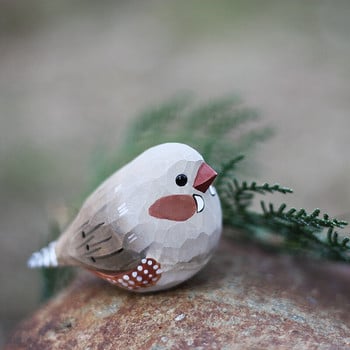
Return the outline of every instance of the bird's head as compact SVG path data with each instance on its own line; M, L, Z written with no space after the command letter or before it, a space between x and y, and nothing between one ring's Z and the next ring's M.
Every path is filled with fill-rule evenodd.
M205 194L218 174L202 160L191 161L189 160L176 162L167 172L167 181L168 195L164 195L157 199L149 208L149 215L159 219L165 219L175 221L184 221L192 217L195 213L199 213L203 211L205 207ZM211 188L212 194L216 193Z
M139 179L141 178L143 191L148 192L148 197L151 201L148 210L148 214L152 217L163 220L184 221L192 217L196 213L204 212L208 197L215 195L215 190L211 185L218 174L206 163L205 163L202 156L194 149L184 144L176 143L166 143L150 148L133 161L134 167Z
M123 184L117 193L118 197L125 205L117 222L123 223L123 229L132 233L126 237L125 248L155 259L162 264L162 270L172 271L176 274L178 264L185 264L186 268L180 268L182 276L163 275L162 280L165 284L172 280L186 279L206 263L217 243L222 229L222 216L220 202L212 184L217 174L204 160L198 152L189 146L178 143L166 143L150 148L136 158L119 172L119 182Z

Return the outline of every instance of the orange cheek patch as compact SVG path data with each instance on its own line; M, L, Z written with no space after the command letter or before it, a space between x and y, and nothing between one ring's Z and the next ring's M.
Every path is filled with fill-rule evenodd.
M89 270L94 274L110 283L118 286L125 289L132 290L136 290L149 287L155 285L161 277L162 272L160 264L154 259L150 258L146 258L141 260L140 264L133 270L122 273L102 273L104 272Z
M152 204L149 209L149 214L154 217L161 219L165 219L175 221L184 221L188 219L193 216L196 211L196 205L194 200L192 196L188 195L169 195L171 196L166 196L159 199Z

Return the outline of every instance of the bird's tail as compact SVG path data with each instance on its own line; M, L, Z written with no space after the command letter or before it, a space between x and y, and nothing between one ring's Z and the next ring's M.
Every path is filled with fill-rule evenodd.
M52 241L48 246L43 248L39 251L36 252L32 254L27 263L28 268L50 267L55 267L58 265L57 260L55 249L56 241Z

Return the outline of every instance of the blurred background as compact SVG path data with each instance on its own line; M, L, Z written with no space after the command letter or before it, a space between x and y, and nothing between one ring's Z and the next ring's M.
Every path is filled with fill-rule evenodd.
M292 205L309 209L320 207L333 215L350 213L350 165L349 161L350 127L350 2L346 0L325 1L279 0L157 1L90 1L0 0L0 308L0 346L13 326L38 307L40 290L39 272L26 269L26 259L45 242L53 218L64 226L69 218L69 213L77 209L96 159L97 150L117 151L128 122L144 109L161 103L179 93L193 93L200 102L234 93L241 96L247 105L259 110L265 123L274 126L275 136L254 152L258 171L250 176L259 181L278 182L293 188L296 192L286 200Z

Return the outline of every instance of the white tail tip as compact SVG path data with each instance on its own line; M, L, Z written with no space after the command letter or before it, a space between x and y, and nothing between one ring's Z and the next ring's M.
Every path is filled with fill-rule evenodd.
M55 247L56 241L52 241L48 246L41 249L40 251L33 253L29 260L28 259L27 265L29 268L48 267L54 267L58 265L55 251Z

